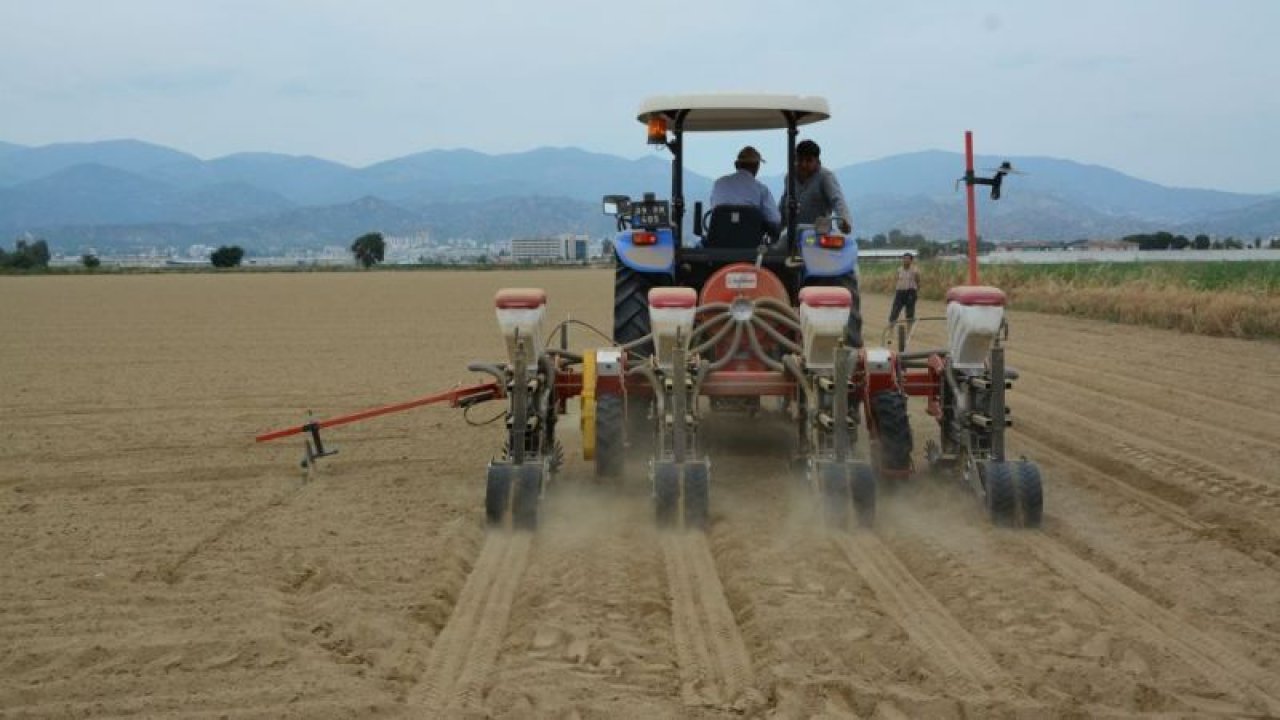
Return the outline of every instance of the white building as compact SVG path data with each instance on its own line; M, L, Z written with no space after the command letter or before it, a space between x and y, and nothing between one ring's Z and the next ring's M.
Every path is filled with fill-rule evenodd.
M552 238L516 238L511 241L511 249L512 259L516 262L586 261L588 257L589 236L565 234Z

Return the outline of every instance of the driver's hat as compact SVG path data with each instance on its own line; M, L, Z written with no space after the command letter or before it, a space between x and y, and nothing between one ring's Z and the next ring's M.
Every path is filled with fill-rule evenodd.
M758 151L753 147L748 145L742 148L738 154L736 161L746 163L763 163L765 162Z

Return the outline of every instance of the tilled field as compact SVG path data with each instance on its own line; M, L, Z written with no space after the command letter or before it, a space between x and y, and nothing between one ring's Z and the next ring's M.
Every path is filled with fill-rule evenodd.
M483 468L503 442L498 424L468 426L459 410L427 408L330 431L326 439L341 450L306 481L298 468L299 442L254 445L255 432L414 397L467 381L466 362L501 358L491 299L499 286L536 285L549 290L552 316L608 326L611 273L542 271L523 273L390 273L0 278L0 516L0 717L533 717L560 718L880 717L1271 717L1280 711L1280 347L1014 312L1009 360L1022 374L1012 394L1011 453L1037 459L1045 473L1047 513L1043 532L993 530L959 487L924 478L883 500L874 533L829 534L819 529L812 501L785 463L789 429L783 422L717 418L708 426L714 519L708 534L661 534L653 529L642 469L634 464L621 487L597 487L578 453L575 416L561 423L569 461L547 500L538 534L486 534L482 527ZM867 297L868 338L875 338L887 312L885 297ZM912 400L917 450L935 433L920 400ZM921 327L916 347L941 341L941 324ZM500 408L480 405L467 417L481 424ZM574 331L573 346L597 344L589 332Z

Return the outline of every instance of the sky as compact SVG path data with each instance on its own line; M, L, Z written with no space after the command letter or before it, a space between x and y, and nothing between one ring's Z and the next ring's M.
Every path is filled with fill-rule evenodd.
M829 168L926 149L963 150L963 131L972 129L979 154L1049 156L1102 165L1163 185L1280 193L1280 0L872 0L773 0L647 0L643 2L451 0L0 0L0 140L29 146L133 137L208 158L249 151L315 156L359 167L427 150L465 148L496 154L567 145L634 159L650 153L635 112L646 96L706 92L755 92L823 96L830 103L832 118L801 133L820 142ZM707 176L729 171L738 146L750 141L766 155L766 173L781 173L785 137L717 134L688 138L688 165Z

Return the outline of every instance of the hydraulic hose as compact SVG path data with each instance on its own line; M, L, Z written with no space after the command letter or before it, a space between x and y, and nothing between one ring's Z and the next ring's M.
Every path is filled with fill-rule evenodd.
M751 322L752 326L758 329L763 330L773 339L784 346L788 350L794 353L803 353L802 348L794 342L777 331L777 329L759 317L752 317Z
M797 332L801 331L801 324L791 316L780 313L768 308L758 308L753 314L754 317L767 318L784 325Z
M722 341L731 329L738 326L738 321L734 320L732 322L724 324L711 338L690 349L691 354L697 355L701 355ZM733 319L727 313L723 317Z
M753 352L758 359L771 369L778 371L784 370L782 364L768 357L761 346L755 332L748 332L748 339Z

